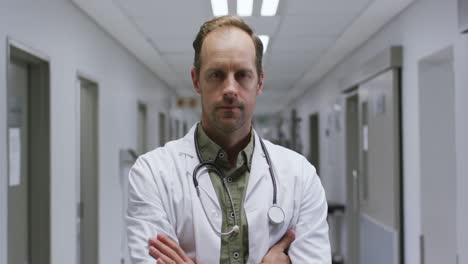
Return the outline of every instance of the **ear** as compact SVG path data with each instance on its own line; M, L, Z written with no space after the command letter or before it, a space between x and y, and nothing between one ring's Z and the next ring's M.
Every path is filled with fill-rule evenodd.
M195 91L199 94L201 94L201 90L199 84L199 77L197 73L195 68L193 67L192 66L191 73L192 81Z
M263 90L264 80L264 75L263 70L260 74L258 82L256 96L257 94L257 96L261 94Z

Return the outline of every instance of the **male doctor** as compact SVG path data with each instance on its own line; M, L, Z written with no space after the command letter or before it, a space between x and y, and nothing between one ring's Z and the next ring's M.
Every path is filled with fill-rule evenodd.
M130 256L134 264L165 263L274 263L331 264L331 258L326 218L327 208L325 194L315 169L304 157L294 152L261 139L252 127L252 120L256 97L262 92L264 77L262 66L263 47L259 38L242 19L232 16L223 16L204 22L193 43L195 52L194 63L191 73L194 88L201 98L202 109L201 122L195 125L184 138L170 142L165 145L139 157L129 174L129 193L127 221Z

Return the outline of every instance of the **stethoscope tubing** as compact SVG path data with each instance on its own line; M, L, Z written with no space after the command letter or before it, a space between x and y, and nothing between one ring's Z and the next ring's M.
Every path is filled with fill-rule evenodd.
M269 154L263 141L260 137L259 140L261 144L262 149L265 154L266 159L269 167L269 171L271 176L273 187L273 205L276 205L277 203L277 191L276 178L275 180L273 169L271 165L272 164L271 161Z
M205 215L213 230L220 236L225 235L229 235L235 232L239 231L238 219L231 194L228 187L226 182L226 178L223 170L219 169L217 165L211 160L207 161L203 161L201 155L200 151L197 137L199 124L195 128L194 139L195 147L197 156L200 162L194 169L193 174L193 182L197 192L197 196L199 197L201 205ZM234 218L234 225L229 232L225 232L219 231L215 228L213 224L209 218L206 212L205 206L201 200L198 180L197 177L199 170L203 168L207 168L208 172L213 171L222 179L223 186L227 193L230 200L231 205ZM273 204L271 208L275 207L280 209L284 219L284 213L281 208L277 204L277 187L276 180L274 174L270 157L263 140L259 138L260 143L266 159L268 165L273 187ZM270 214L269 216L270 220L271 220Z
M226 178L224 172L218 169L214 162L210 161L205 161L207 162L202 162L197 165L194 170L193 175L194 175L193 180L197 193L200 200L200 193L198 181L196 176L198 173L198 171L204 167L209 171L211 170L221 177L224 189L226 190L232 207L234 219L234 227L230 231L226 232L219 231L214 227L213 223L209 220L204 203L200 201L203 211L209 222L213 230L219 235L229 235L234 232L238 231L239 228L237 215L234 207L234 203L230 192L226 182ZM197 144L198 146L198 141Z

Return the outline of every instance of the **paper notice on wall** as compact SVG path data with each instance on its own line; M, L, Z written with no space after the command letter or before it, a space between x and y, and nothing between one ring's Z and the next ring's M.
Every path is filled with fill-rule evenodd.
M9 151L8 155L9 169L9 186L15 186L21 184L21 139L20 128L9 128L8 133L9 131Z

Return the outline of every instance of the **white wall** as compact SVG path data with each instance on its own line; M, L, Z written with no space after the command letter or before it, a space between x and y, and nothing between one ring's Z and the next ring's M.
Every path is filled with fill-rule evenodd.
M459 178L460 201L459 208L465 208L459 218L459 254L465 254L468 244L467 240L468 234L466 225L462 225L460 221L468 222L468 211L466 190L468 173L468 125L466 120L468 92L467 93L468 80L466 76L468 41L467 36L458 34L457 25L457 0L418 0L376 34L361 47L343 61L316 84L311 87L294 105L300 112L302 117L320 108L321 114L326 113L329 104L334 101L344 87L340 87L340 80L355 72L356 66L361 65L376 54L392 45L403 45L402 100L403 157L404 189L405 200L404 204L405 240L405 263L419 263L420 205L420 166L419 139L420 135L419 118L418 61L422 58L436 51L454 45L455 69L455 89L456 99L455 112L456 118L457 174ZM460 257L460 263L468 263L468 259L466 255ZM302 126L304 136L307 132L307 126ZM325 144L325 138L321 137L322 145Z
M120 217L120 204L119 163L119 148L137 148L137 100L148 103L149 126L157 126L157 111L169 112L166 102L170 101L171 93L159 79L69 1L65 0L32 1L20 0L2 0L0 4L0 170L0 263L7 264L6 240L7 236L6 215L7 209L6 130L6 39L9 37L45 55L50 59L51 85L51 208L52 233L51 264L73 263L75 259L75 239L76 235L75 218L75 178L77 154L75 143L78 122L75 111L77 102L75 82L78 71L93 77L99 84L99 178L99 257L100 263L120 263L120 233L115 218ZM149 143L158 146L158 129L152 127L154 140Z
M456 170L454 96L454 77L452 49L444 49L421 61L419 67L420 119L420 142L421 152L420 156L421 172L420 184L421 194L421 229L424 235L426 263L455 263L456 249L456 194Z

